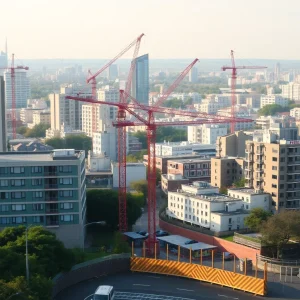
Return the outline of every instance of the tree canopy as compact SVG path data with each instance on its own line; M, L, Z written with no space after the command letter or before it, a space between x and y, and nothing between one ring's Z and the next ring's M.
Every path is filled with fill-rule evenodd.
M87 152L92 149L92 139L86 135L82 134L83 135L71 135L67 136L63 139L64 138L55 138L47 139L45 142L46 144L51 146L55 149L66 149L85 150L87 154Z
M147 195L148 188L148 184L147 180L137 180L139 181L135 181L131 182L130 187L131 189L136 191L142 193L145 199L146 199Z
M0 299L7 299L9 296L18 292L22 292L22 296L27 299L38 300L38 299L47 300L51 299L52 282L50 278L55 276L59 272L67 270L76 262L72 251L65 248L61 241L57 240L55 234L48 231L41 226L31 227L28 230L28 248L30 272L29 285L25 279L25 246L26 242L25 235L26 226L18 226L20 227L6 228L0 232Z
M110 190L103 190L96 189L92 190L87 190L87 222L105 221L107 225L110 229L115 230L118 228L119 218L118 193L118 191ZM140 196L128 193L127 196L127 213L128 225L132 226L141 215L141 205Z
M50 126L49 124L41 124L43 123L36 125L31 129L24 126L17 128L17 133L24 135L26 137L34 137L32 138L45 137L46 135L46 130L51 127Z
M282 251L283 247L288 243L291 237L300 237L300 230L299 232L300 225L300 211L290 210L285 210L268 218L267 221L263 222L261 229L262 238L262 242L270 246L275 246L276 252L272 255L277 257L275 258L280 258Z
M280 105L276 104L268 104L270 105L265 105L263 108L259 109L258 114L258 115L263 116L272 116L277 114L277 113L289 111L289 107L284 107Z
M237 181L233 182L233 186L237 188L245 187L246 181L246 179L244 178L240 178L242 179L236 180Z
M128 162L138 162L143 161L143 155L146 155L147 154L147 150L145 149L146 150L142 150L138 152L130 154L127 155L126 160Z
M264 209L258 207L251 210L250 215L246 217L244 222L247 227L252 230L256 232L257 232L260 230L263 223L264 222L268 220L268 218L272 216L272 213L264 210Z

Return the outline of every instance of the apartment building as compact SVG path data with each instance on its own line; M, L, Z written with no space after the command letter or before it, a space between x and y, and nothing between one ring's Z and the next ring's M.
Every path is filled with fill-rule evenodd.
M59 239L68 247L81 247L85 236L83 225L85 223L86 207L85 166L85 156L84 151L77 151L72 150L55 150L47 152L14 152L0 153L0 230L9 227L21 225L41 225L54 232Z
M293 117L298 120L300 119L300 108L298 107L291 109L290 112L290 116Z
M266 193L258 193L251 189L229 189L230 196L219 194L218 188L212 186L205 182L200 182L202 181L187 185L183 184L181 189L173 192L168 192L168 207L166 211L168 216L196 226L207 228L213 231L218 232L235 230L239 230L245 228L244 221L245 217L247 217L251 209L255 207L261 207L267 210L270 210L270 195Z
M273 210L279 211L283 209L300 209L300 140L280 140L272 142L268 142L246 141L246 160L245 177L247 181L247 186L255 188L255 189L270 193L272 197Z
M282 97L287 99L294 100L298 105L300 102L300 83L296 83L292 82L284 85L280 85L279 87L282 91L281 96L282 94Z
M288 100L280 95L264 95L262 96L261 97L261 108L262 108L267 105L275 104L280 105L284 107L288 105Z
M252 136L248 134L247 134L243 131L236 131L236 132L223 136L218 137L216 143L216 157L245 157L245 142L248 140L252 140Z
M243 178L244 176L244 172L245 162L243 158L231 157L217 157L215 158L211 158L211 185L221 188L221 187L232 186L233 183Z
M203 125L195 126L188 126L188 138L189 142L193 143L210 144L215 144L218 137L226 135L228 131L227 124L201 124Z

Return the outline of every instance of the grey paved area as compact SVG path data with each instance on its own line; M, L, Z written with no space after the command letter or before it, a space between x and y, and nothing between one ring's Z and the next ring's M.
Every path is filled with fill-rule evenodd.
M145 300L192 300L191 298L187 298L177 297L162 295L151 294L139 293L121 292L116 292L115 295L115 300L140 300L138 299Z

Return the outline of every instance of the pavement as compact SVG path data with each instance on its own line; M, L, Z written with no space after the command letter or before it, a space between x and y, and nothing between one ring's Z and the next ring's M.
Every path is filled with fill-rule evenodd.
M91 300L94 292L99 285L111 285L115 287L117 299L116 300L138 299L161 300L165 299L170 300L216 300L246 300L263 299L263 297L255 296L248 293L233 290L228 288L224 288L219 286L183 278L159 275L154 275L139 273L132 273L128 272L119 274L107 276L81 283L75 286L73 286L61 292L54 300Z

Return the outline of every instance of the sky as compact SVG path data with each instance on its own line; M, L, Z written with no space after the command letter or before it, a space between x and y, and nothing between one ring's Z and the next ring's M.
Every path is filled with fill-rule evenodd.
M112 58L142 33L146 34L141 43L140 54L149 53L151 58L229 58L231 48L235 51L237 58L300 59L300 0L140 0L90 0L86 1L78 0L2 0L1 4L0 31L0 50L4 50L5 40L7 36L9 53L15 53L17 58L30 59L46 58L75 59L81 59ZM122 57L127 58L132 57L133 49Z

